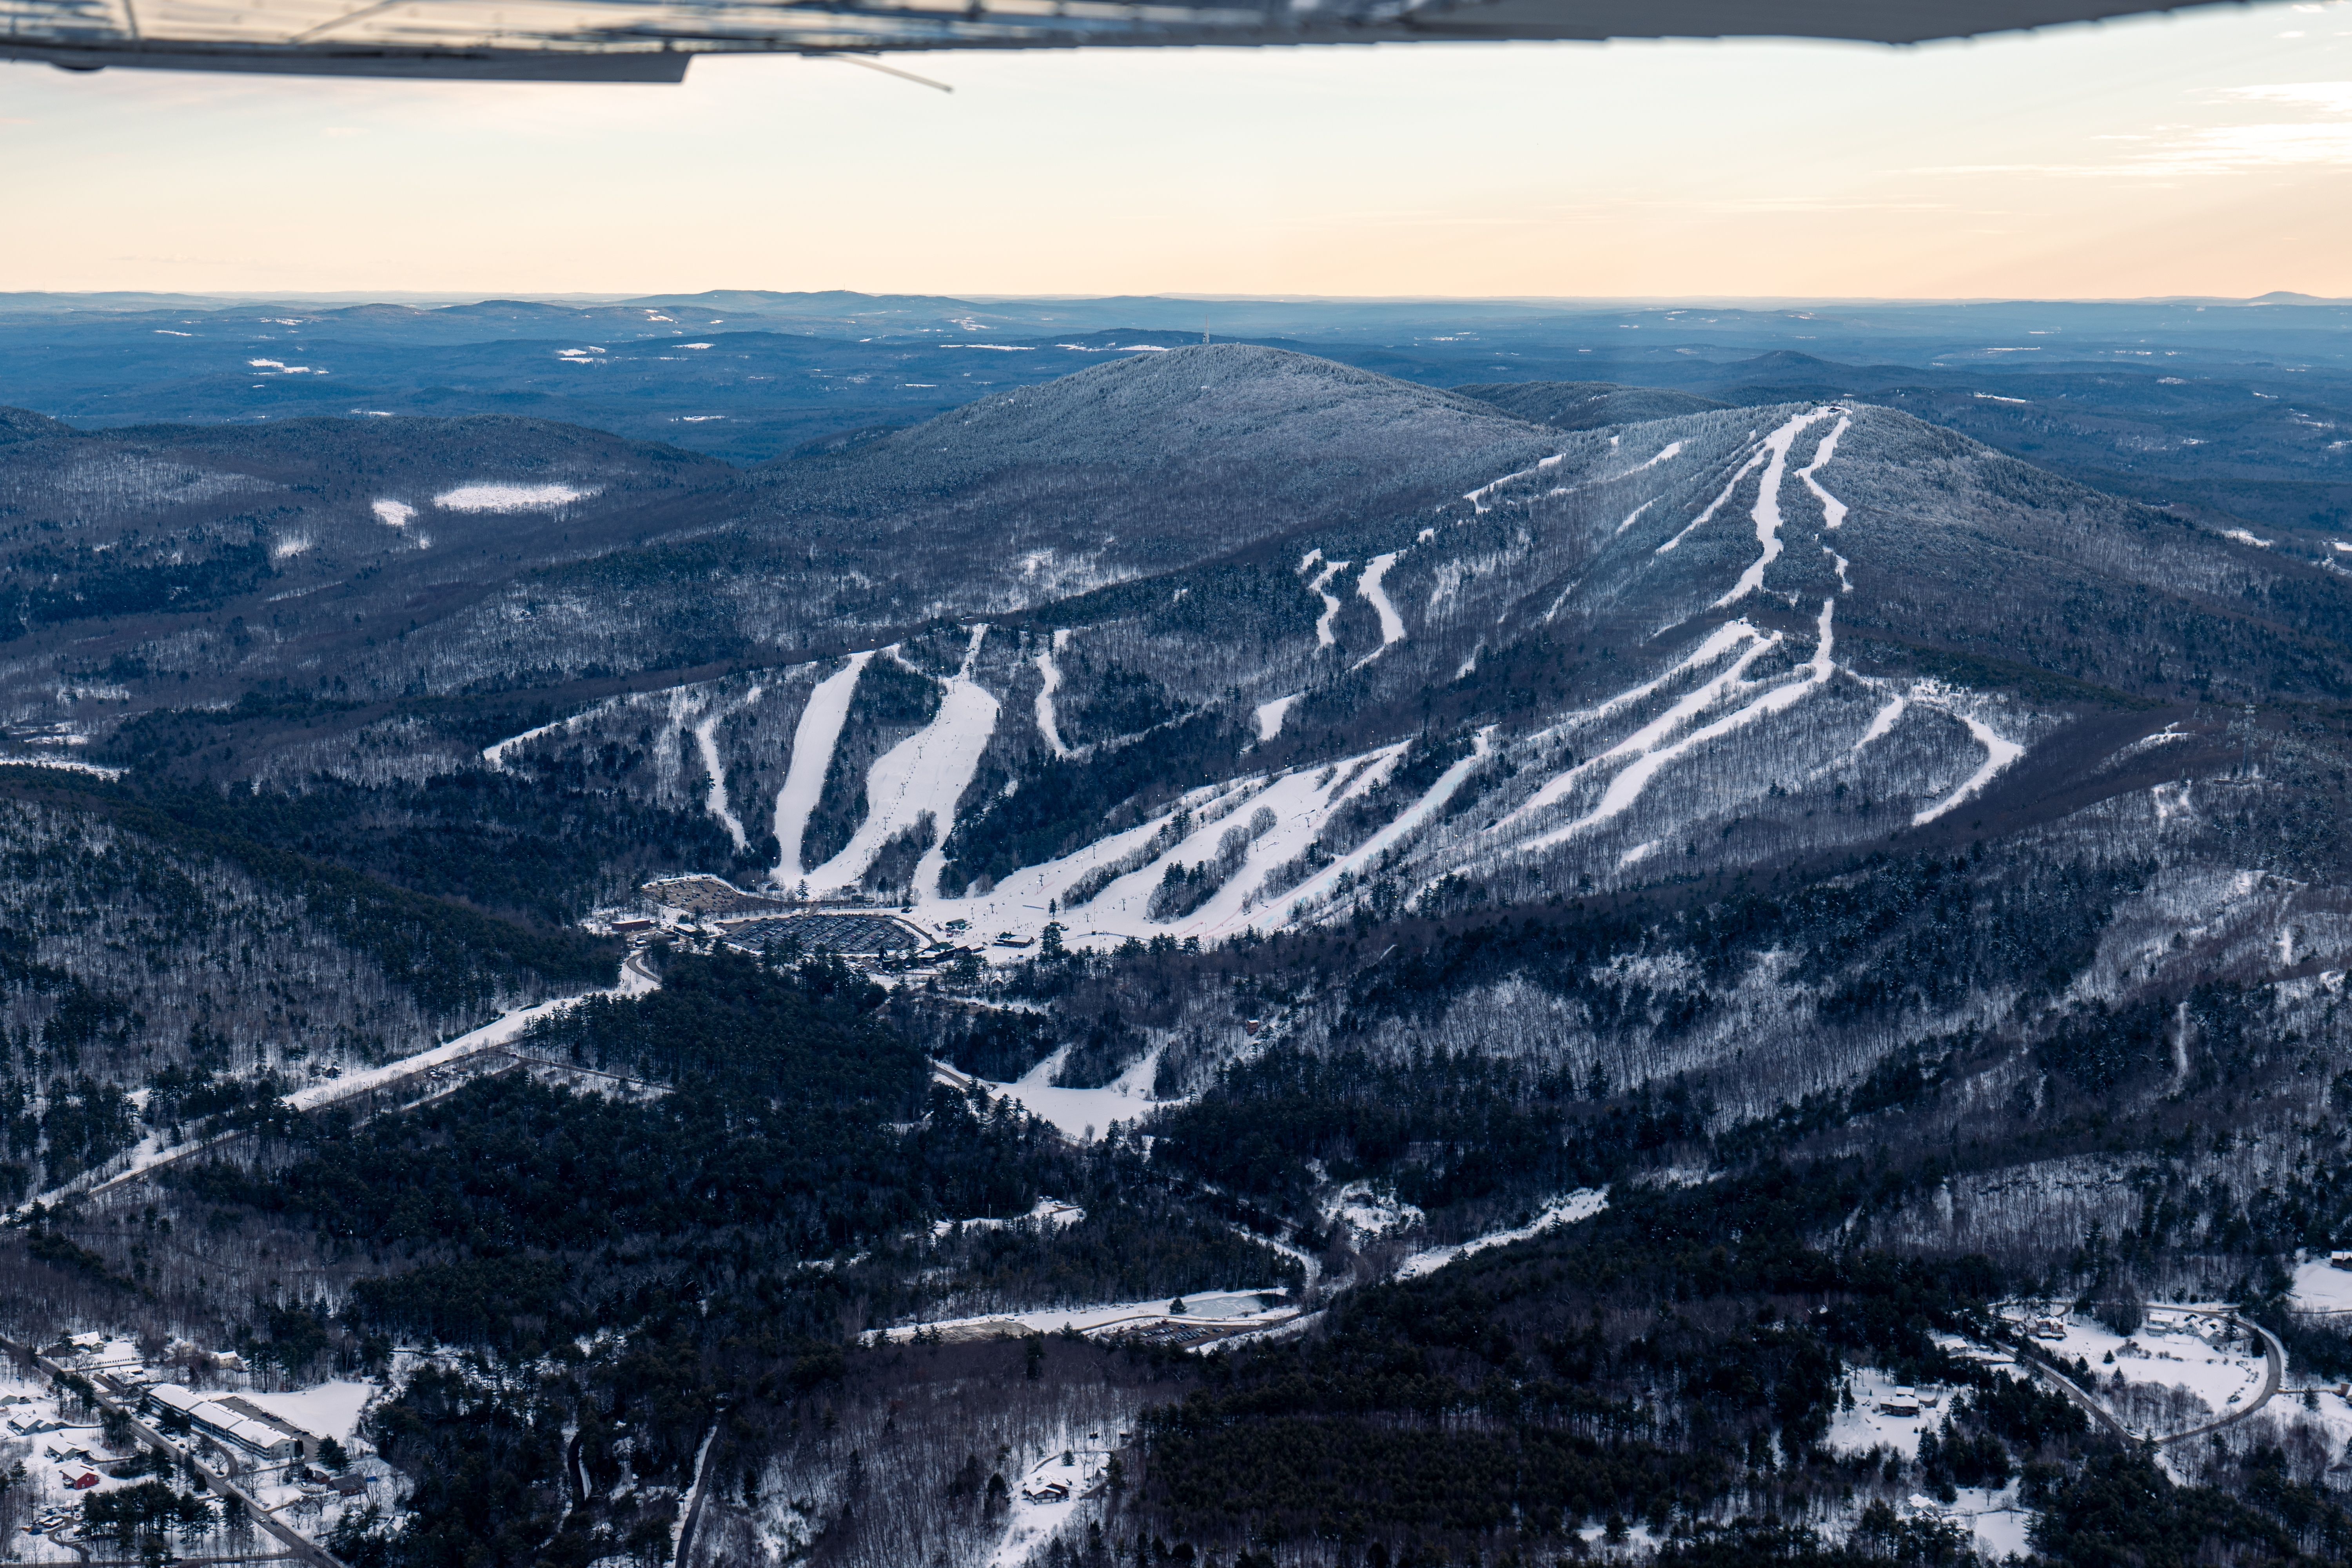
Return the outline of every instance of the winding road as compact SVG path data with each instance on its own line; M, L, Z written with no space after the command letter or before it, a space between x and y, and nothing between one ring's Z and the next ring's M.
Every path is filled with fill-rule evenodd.
M2212 1434L2245 1420L2267 1405L2283 1385L2284 1355L2282 1344L2269 1331L2229 1310L2169 1307L2167 1311L2221 1321L2263 1340L2267 1370L2262 1392L2242 1408L2191 1429L2162 1436L2147 1436L2131 1431L2101 1402L2033 1350L2017 1357L2020 1363L2057 1386L2079 1407L2119 1438L2129 1443L2146 1442L2160 1448Z

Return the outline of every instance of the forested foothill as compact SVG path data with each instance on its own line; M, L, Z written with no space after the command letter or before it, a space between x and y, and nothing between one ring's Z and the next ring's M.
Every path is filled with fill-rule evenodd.
M1772 352L1768 312L1641 321L1670 347L1582 355L1568 321L1528 324L1521 381L1451 332L1308 353L1042 321L950 398L931 303L740 297L690 376L746 409L741 431L655 429L666 392L593 430L460 407L447 416L100 427L0 415L0 1325L20 1381L95 1431L0 1436L0 1521L85 1554L196 1552L241 1516L194 1488L198 1434L141 1435L100 1398L131 1363L206 1393L366 1402L308 1488L310 1533L350 1568L1502 1568L1594 1561L1676 1568L2230 1568L2352 1563L2352 608L2340 479L2316 445L2340 377L2286 384L2237 360L2286 342L2269 315L2188 327L2169 381L2103 364L1956 370L1865 312L1825 324L1852 363ZM485 387L573 329L614 335L612 386L670 374L641 312L513 305L460 314L289 311L273 332L482 342ZM924 379L892 391L837 374L856 360ZM705 438L751 468L641 437Z

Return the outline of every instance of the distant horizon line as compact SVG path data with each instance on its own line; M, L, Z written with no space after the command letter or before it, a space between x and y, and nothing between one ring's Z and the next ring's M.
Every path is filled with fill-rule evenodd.
M2352 304L2352 299L2276 289L2255 295L2180 294L2134 296L1986 295L1970 296L1822 295L1380 295L1164 292L1044 293L869 292L845 289L744 289L620 291L259 289L176 290L122 289L81 290L36 289L0 290L0 310L17 300L215 303L237 304L271 301L424 306L480 305L507 301L527 304L622 304L701 300L729 296L783 300L838 297L879 300L936 300L971 304L1035 304L1154 301L1196 304L1388 306L1408 305L1716 309L1769 309L1841 305L1878 307L2063 306L2214 304L2252 306L2271 303Z

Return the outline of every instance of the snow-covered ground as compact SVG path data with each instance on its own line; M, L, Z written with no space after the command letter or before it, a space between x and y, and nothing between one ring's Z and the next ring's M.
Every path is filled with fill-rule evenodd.
M1061 673L1053 655L1065 647L1071 634L1067 627L1055 631L1050 646L1039 651L1036 661L1041 679L1041 689L1035 700L1035 720L1040 735L1055 756L1066 757L1072 754L1060 733L1055 699L1061 683Z
M1056 1308L902 1325L867 1333L867 1342L905 1342L922 1330L976 1337L1013 1337L1072 1331L1086 1333L1148 1325L1160 1321L1211 1322L1235 1328L1271 1326L1294 1319L1299 1310L1277 1286L1260 1289L1199 1292L1182 1298L1108 1303L1076 1308ZM1186 1310L1181 1313L1171 1310L1180 1299Z
M1076 1517L1085 1499L1101 1485L1111 1453L1108 1447L1070 1448L1040 1460L1013 1487L1004 1535L990 1559L991 1568L1018 1568ZM1051 1488L1066 1489L1067 1496L1054 1497Z
M796 726L785 781L779 790L774 809L774 831L781 848L780 862L772 878L778 885L792 886L803 877L802 847L808 821L817 805L855 688L873 652L853 654L844 668L815 683Z
M1914 1415L1887 1415L1881 1408L1900 1385L1895 1378L1874 1367L1854 1367L1843 1379L1842 1395L1824 1443L1833 1453L1861 1454L1883 1447L1908 1460L1916 1458L1921 1434L1940 1427L1948 1414L1950 1391L1936 1386L1916 1387L1914 1393L1920 1402L1920 1413ZM1850 1395L1852 1407L1844 1407Z
M1073 1139L1088 1142L1108 1132L1112 1121L1134 1123L1151 1111L1181 1101L1158 1101L1150 1098L1160 1052L1155 1047L1108 1086L1093 1089L1059 1088L1051 1081L1066 1059L1068 1047L1063 1047L1013 1083L981 1082L990 1094L1010 1100Z
M520 484L509 482L483 481L459 486L435 495L432 504L443 510L470 512L509 512L552 510L596 494L593 488L584 489L562 483Z
M1367 1182L1354 1182L1344 1186L1325 1204L1324 1214L1326 1224L1343 1224L1359 1236L1374 1238L1396 1231L1408 1230L1424 1222L1424 1211Z
M2335 1268L2324 1257L2300 1264L2294 1271L2291 1301L2297 1310L2305 1312L2352 1313L2352 1269Z
M931 1230L935 1237L943 1237L961 1230L1001 1230L1024 1220L1033 1221L1045 1227L1060 1228L1082 1222L1086 1216L1085 1209L1048 1197L1041 1197L1027 1215L1013 1219L986 1217L936 1221Z
M1391 552L1375 556L1368 563L1358 583L1358 594L1371 605L1379 619L1382 638L1381 646L1358 660L1351 668L1360 669L1378 658L1393 646L1405 640L1406 631L1402 616L1384 590L1383 580L1402 552Z
M2223 1349L2214 1342L2227 1335L2220 1319L2152 1305L2138 1333L2124 1337L2088 1319L2069 1314L2063 1319L2065 1333L2062 1340L2034 1339L2040 1351L2070 1367L2079 1359L2092 1368L2088 1379L2075 1373L2075 1381L2113 1409L2121 1404L2113 1394L2118 1377L2126 1387L2135 1384L2185 1389L2218 1417L2243 1411L2258 1397L2267 1377L2267 1360L2259 1346L2248 1350L2242 1338L2231 1339L2232 1348ZM2142 1425L2119 1408L2118 1415L2137 1431ZM2192 1415L2184 1426L2193 1426L2213 1417ZM2162 1429L2147 1435L2166 1436Z
M1733 604L1759 589L1769 568L1783 551L1779 533L1783 521L1780 507L1780 493L1790 449L1804 429L1834 411L1827 408L1819 408L1791 418L1766 437L1764 449L1769 458L1751 514L1760 554L1743 573L1734 586L1716 602L1716 608Z
M971 677L987 626L973 627L970 647L960 673L945 681L938 710L930 722L879 756L868 770L866 791L868 810L846 845L829 861L806 874L810 890L821 896L853 885L864 876L885 844L928 815L933 818L935 837L913 875L918 891L933 889L945 861L943 846L953 826L956 805L969 785L994 729L1000 709L996 698Z
M1530 1238L1554 1227L1591 1218L1608 1208L1608 1190L1604 1189L1580 1189L1552 1201L1532 1220L1520 1226L1491 1232L1459 1244L1426 1250L1412 1255L1398 1267L1396 1279L1418 1279L1481 1251Z
M1289 711L1299 700L1301 694L1294 693L1258 705L1255 710L1258 737L1262 742L1271 741L1278 735Z
M281 1393L247 1393L240 1397L315 1435L348 1444L356 1432L361 1413L380 1390L378 1384L363 1381L336 1380L304 1390Z

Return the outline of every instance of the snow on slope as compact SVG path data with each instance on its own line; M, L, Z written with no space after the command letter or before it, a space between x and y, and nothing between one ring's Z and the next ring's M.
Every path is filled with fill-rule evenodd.
M1394 1278L1402 1281L1423 1277L1460 1259L1494 1247L1526 1240L1550 1229L1594 1217L1608 1208L1608 1189L1580 1189L1551 1201L1535 1219L1521 1226L1486 1234L1463 1243L1427 1250L1411 1256L1400 1265Z
M1339 598L1327 592L1328 585L1336 575L1349 566L1351 563L1341 561L1326 563L1324 568L1308 584L1308 588L1321 599L1324 608L1316 626L1318 647L1333 647L1337 640L1331 625L1342 605ZM1307 564L1313 563L1314 556L1310 554Z
M780 847L780 860L771 880L786 887L799 880L803 873L801 853L807 824L819 800L855 688L873 653L869 650L853 655L843 669L815 684L796 726L786 779L779 791L775 805L774 830Z
M1586 815L1525 845L1530 853L1548 849L1622 814L1637 801L1659 772L1682 757L1757 721L1786 710L1824 685L1837 669L1832 659L1833 599L1824 599L1819 621L1819 639L1814 658L1804 668L1804 679L1774 684L1748 704L1669 744L1655 744L1642 752L1630 766L1612 779L1600 802ZM1622 744L1607 755L1615 756L1626 750Z
M1488 831L1503 834L1528 817L1559 803L1589 773L1612 762L1646 753L1723 699L1724 695L1743 683L1746 673L1758 658L1780 645L1778 632L1767 637L1744 619L1719 626L1690 655L1659 677L1620 694L1556 727L1554 733L1609 717L1623 708L1648 697L1677 675L1706 668L1734 647L1747 644L1734 662L1674 703L1665 712L1603 752L1555 776Z
M1685 539L1712 520L1717 512L1730 499L1745 478L1766 460L1767 450L1759 446L1733 475L1723 489L1694 521L1656 548L1654 553L1663 555L1675 551Z
M939 710L929 723L876 759L866 777L867 813L840 852L806 876L812 893L837 892L856 883L886 843L929 813L935 821L935 837L915 871L917 888L933 888L944 862L942 846L953 825L954 809L971 779L994 728L1000 707L994 696L971 679L971 668L988 628L985 624L973 627L971 644L960 673L946 681Z
M1382 637L1381 646L1354 663L1350 669L1360 669L1379 658L1391 647L1405 640L1406 633L1402 618L1382 587L1382 579L1402 552L1391 552L1376 556L1369 563L1358 584L1358 593L1371 605L1379 617Z
M1036 661L1042 682L1035 702L1035 718L1039 732L1055 756L1066 758L1073 754L1060 734L1054 696L1061 685L1061 673L1052 656L1064 647L1071 634L1067 627L1055 630L1048 647L1039 651Z
M730 808L725 767L717 749L715 732L718 723L730 713L758 702L764 686L754 684L740 701L731 708L717 707L691 731L709 781L705 807L724 826L738 851L749 847L745 827Z
M1301 694L1294 693L1258 705L1254 711L1260 742L1271 741L1278 735L1289 711L1300 699Z
M1798 473L1798 477L1823 507L1825 529L1833 530L1841 527L1848 512L1847 507L1828 492L1817 482L1815 476L1832 458L1840 437L1851 427L1851 415L1841 412L1837 422L1818 446L1811 462ZM1844 563L1841 560L1841 577Z
M1759 558L1745 570L1733 588L1715 603L1715 608L1730 605L1759 588L1769 565L1781 554L1780 493L1790 449L1802 431L1832 411L1823 407L1792 417L1767 437L1764 448L1769 458L1751 513L1760 551Z
M2000 773L2024 753L2024 747L1999 734L1979 719L1937 703L1933 705L1965 724L1974 741L1987 752L1985 763L1946 798L1915 815L1912 826L1922 826L1951 812L1980 792Z

